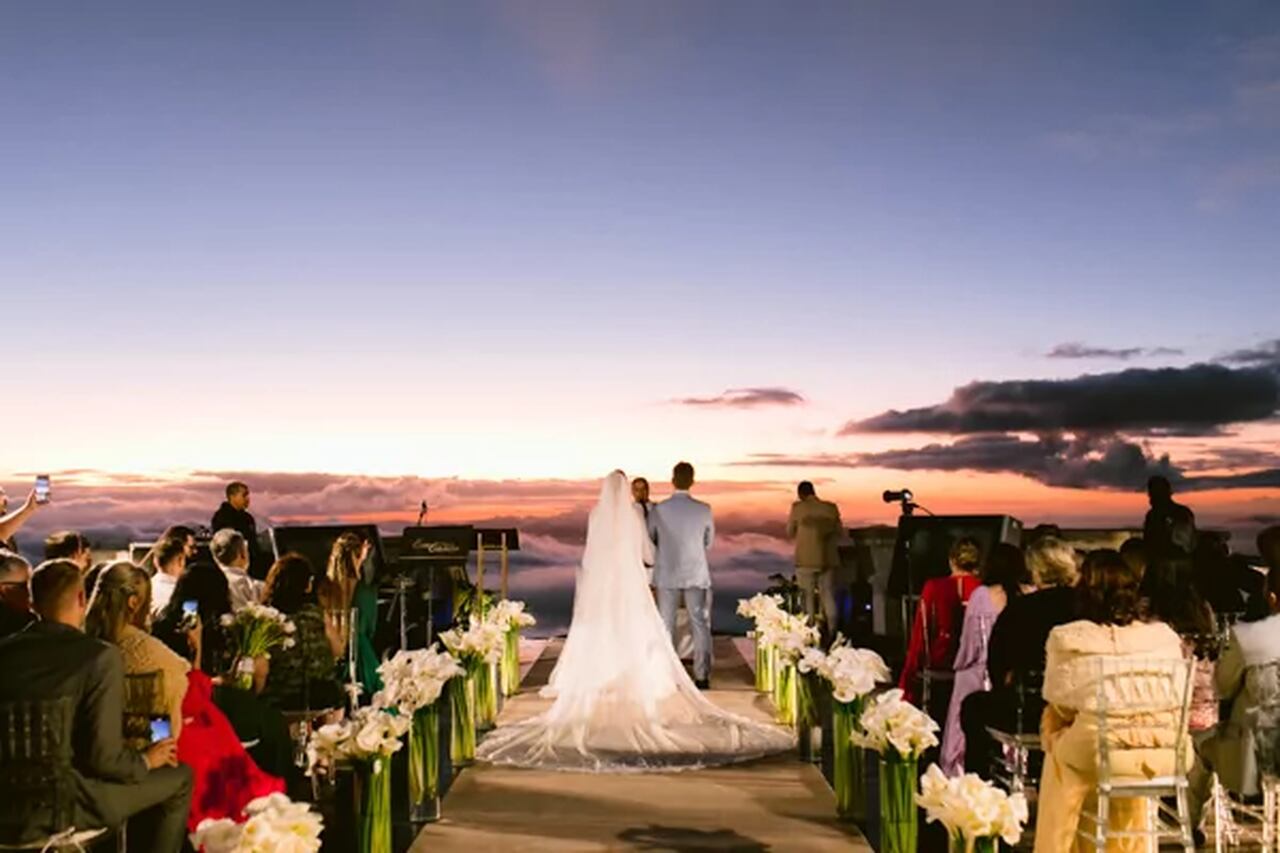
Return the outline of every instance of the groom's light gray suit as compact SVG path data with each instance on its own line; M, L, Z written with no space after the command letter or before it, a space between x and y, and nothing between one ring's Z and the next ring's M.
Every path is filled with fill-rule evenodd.
M711 662L711 639L708 606L711 583L707 554L714 538L714 524L710 505L693 498L687 491L677 490L670 498L654 506L649 514L648 528L657 550L653 579L657 592L658 608L674 642L678 604L683 597L689 617L694 639L694 678L701 680L709 678Z

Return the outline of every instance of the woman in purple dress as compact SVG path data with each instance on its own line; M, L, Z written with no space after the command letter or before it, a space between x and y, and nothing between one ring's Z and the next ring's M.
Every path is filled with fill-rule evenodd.
M941 769L949 776L963 775L964 770L965 740L960 721L960 711L963 700L972 693L990 689L987 679L987 646L995 620L1012 598L1020 595L1026 568L1021 548L1002 543L995 546L989 557L983 576L983 585L973 592L966 606L960 642L954 664L955 678L941 746Z

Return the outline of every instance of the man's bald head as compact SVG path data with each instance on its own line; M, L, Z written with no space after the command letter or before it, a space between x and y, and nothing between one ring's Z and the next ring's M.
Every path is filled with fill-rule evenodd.
M31 577L32 609L45 620L78 626L82 623L85 606L85 594L81 570L78 564L66 559L57 559L44 562L37 567Z

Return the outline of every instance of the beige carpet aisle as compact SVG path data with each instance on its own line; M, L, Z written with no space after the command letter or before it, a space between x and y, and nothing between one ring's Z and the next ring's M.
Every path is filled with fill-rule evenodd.
M412 851L564 851L633 850L666 851L730 850L751 853L767 851L871 851L856 829L835 822L833 796L817 769L786 756L723 768L673 774L598 775L523 770L479 765L463 772L444 803L445 820L423 829ZM766 721L770 704L752 690L750 670L730 639L716 640L712 700L728 710ZM553 641L526 676L522 693L507 703L500 722L508 723L537 713L549 704L537 696L537 689L546 682L561 646Z

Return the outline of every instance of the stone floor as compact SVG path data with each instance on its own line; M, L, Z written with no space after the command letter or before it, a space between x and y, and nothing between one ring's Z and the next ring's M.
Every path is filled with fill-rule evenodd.
M871 851L856 829L835 821L833 795L817 769L788 755L724 768L669 774L598 775L477 766L464 771L444 801L445 819L422 830L412 851L585 851L610 850L693 851ZM710 699L730 711L763 720L769 719L769 703L753 691L750 669L730 638L716 640L716 662ZM522 693L507 703L501 721L510 722L538 713L548 703L536 695L552 669L560 643L552 642L526 676Z

